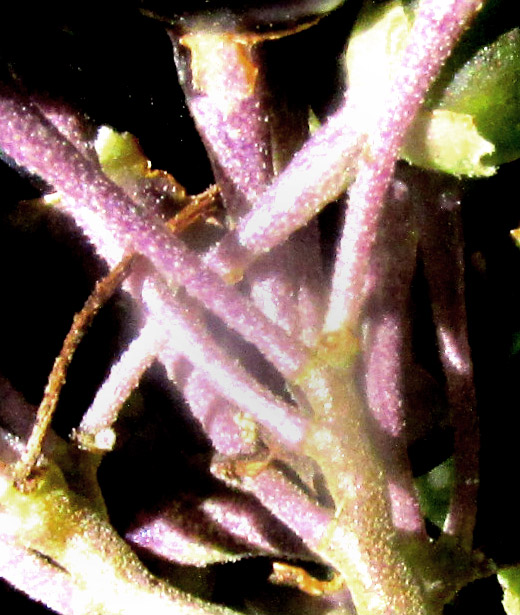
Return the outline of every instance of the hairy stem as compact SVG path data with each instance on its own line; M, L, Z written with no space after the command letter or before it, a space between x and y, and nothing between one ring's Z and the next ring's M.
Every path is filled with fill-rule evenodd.
M146 256L162 275L176 285L181 285L230 326L259 348L284 375L290 376L296 373L307 357L307 349L266 318L250 301L234 289L226 285L219 276L203 265L199 257L168 231L163 222L152 213L139 211L135 204L115 185L87 160L45 119L33 105L11 90L0 92L0 121L2 128L0 144L4 150L21 164L42 176L63 195L64 204L74 216L76 208L83 223L90 223L89 231L94 236L100 227L107 252L105 258L119 260L125 251L136 252ZM93 225L93 216L97 230Z
M425 540L426 534L412 475L407 449L404 382L404 369L411 361L409 345L411 339L409 305L409 290L415 268L417 241L417 233L414 222L412 203L408 187L402 180L394 180L387 198L378 239L374 247L367 283L369 287L364 323L366 384L368 405L374 421L374 442L389 474L389 486L394 524L402 533L410 533Z
M356 108L347 101L309 140L295 155L282 174L278 176L263 194L256 199L250 212L238 224L236 230L228 234L215 249L208 254L206 261L223 276L232 278L241 277L245 269L262 254L284 241L294 232L305 225L327 204L342 193L354 176L356 157L359 153L361 137L356 127Z
M314 422L305 443L305 450L321 467L336 505L335 515L320 543L317 552L343 574L359 615L418 615L428 612L421 586L399 549L396 531L393 525L384 468L375 453L367 429L364 404L357 389L353 370L333 368L315 365L298 380L316 414Z
M398 71L388 94L382 97L380 116L373 121L373 130L368 136L365 152L361 158L358 173L349 193L349 205L335 263L330 303L325 327L328 332L348 327L356 329L364 299L364 287L370 253L376 238L386 191L393 176L394 166L407 131L422 103L430 86L462 33L476 15L482 4L482 0L422 0L417 7L414 24Z
M79 615L86 615L96 612L112 615L136 615L148 610L165 615L173 611L182 615L234 615L234 611L223 607L202 602L171 587L151 575L106 520L91 509L85 500L71 491L58 467L50 461L45 462L34 492L21 494L13 485L13 477L2 461L0 479L1 516L3 525L10 533L7 538L23 545L29 554L40 554L46 575L49 563L68 574L65 585L57 578L59 585L69 593L70 601L63 612ZM38 588L38 598L45 597L45 587Z
M130 271L135 255L128 255L105 277L96 283L95 288L80 312L75 315L72 326L65 339L61 350L55 362L47 383L42 401L38 409L36 420L25 450L16 469L16 485L23 491L29 488L29 480L41 453L43 441L47 433L58 402L59 396L66 379L66 374L76 349L93 319L99 310L119 287Z

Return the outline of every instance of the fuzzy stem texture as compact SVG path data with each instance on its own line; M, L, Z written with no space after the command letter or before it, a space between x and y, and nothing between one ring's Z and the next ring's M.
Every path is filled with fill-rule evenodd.
M416 10L415 19L400 66L387 95L383 95L380 116L373 120L374 129L369 135L355 181L349 192L349 205L335 263L330 302L325 327L327 331L337 331L349 326L356 329L364 299L364 285L371 250L377 236L385 194L392 178L395 164L406 133L422 103L430 86L461 35L475 17L482 5L482 0L422 0Z

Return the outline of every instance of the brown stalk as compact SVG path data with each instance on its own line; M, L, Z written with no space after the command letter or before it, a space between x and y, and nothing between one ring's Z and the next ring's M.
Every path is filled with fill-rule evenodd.
M65 339L61 350L55 361L46 386L43 398L38 409L34 426L28 440L26 448L15 468L14 481L17 488L23 492L30 492L35 486L31 480L34 476L38 460L41 454L43 442L48 432L59 398L60 393L65 382L68 368L79 344L94 317L122 283L129 274L138 255L131 254L124 257L107 275L97 282L94 289L81 310L75 315L70 329Z

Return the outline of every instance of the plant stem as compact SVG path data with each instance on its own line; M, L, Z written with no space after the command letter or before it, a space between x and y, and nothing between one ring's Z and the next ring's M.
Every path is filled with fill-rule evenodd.
M292 143L302 143L307 135L306 121L302 133L293 134L290 130L292 123L301 130L300 116L295 120L270 100L270 93L258 46L266 39L280 37L279 33L209 32L195 28L193 32L179 36L173 31L168 32L174 45L176 62L188 105L207 148L232 228L244 217L281 168L277 168L291 157L290 143L280 143L280 136L277 131L292 135ZM298 295L311 280L310 270L319 258L319 245L316 237L307 232L304 252L299 238L292 238L272 254L263 256L246 274L246 281L253 301L270 319L291 335L297 337L301 328ZM182 48L190 50L189 68L185 66L186 60ZM314 251L315 260L309 257L310 251ZM307 116L305 101L302 115Z
M360 150L360 136L355 127L356 109L348 100L309 140L293 158L286 168L254 203L252 209L238 224L236 230L231 232L206 256L206 262L224 277L240 277L250 264L265 252L282 243L294 232L308 223L321 209L344 191L354 176L357 156Z
M11 90L0 95L0 121L2 125L0 144L7 153L54 185L63 197L63 205L76 219L89 226L85 229L92 238L99 234L104 256L110 261L119 259L125 251L133 251L147 257L162 275L173 284L185 286L186 290L222 319L226 324L256 346L286 376L294 375L305 362L308 354L307 349L266 318L250 301L234 289L226 285L219 276L203 265L199 257L167 230L163 222L152 213L137 211L138 207L115 185L87 160L49 123L44 119L36 108Z
M441 176L432 175L429 179L423 178L423 197L418 216L421 226L421 239L420 243L440 352L440 357L446 378L446 393L449 404L454 435L455 486L444 530L448 534L454 536L462 547L469 551L472 547L477 508L477 496L479 484L479 434L471 352L468 339L464 271L463 235L459 189L452 182Z
M213 167L216 181L220 188L228 215L233 223L243 214L269 181L273 173L268 112L263 94L263 77L258 61L256 47L261 39L260 35L227 31L219 33L197 30L179 37L174 31L169 31L174 47L178 73L185 78L181 80L189 107L207 147ZM184 66L185 53L179 47L190 50L189 68Z
M46 386L43 398L38 410L34 426L25 450L15 471L15 481L18 488L23 492L30 488L30 479L42 450L43 441L47 433L58 402L60 393L66 379L66 374L76 349L97 312L120 286L123 281L128 275L133 262L137 258L133 254L126 257L105 277L96 283L95 287L81 311L75 315L71 328L64 341L63 346L54 364Z
M0 465L0 491L3 526L8 532L8 539L16 541L16 545L23 544L27 554L41 554L42 577L48 577L49 562L67 574L66 581L57 576L58 585L68 592L70 599L63 612L75 615L88 615L92 613L103 613L107 615L137 615L148 611L159 614L169 615L173 612L179 615L237 615L231 609L203 602L175 589L151 575L136 556L105 519L91 509L85 500L71 491L59 469L52 461L46 461L37 482L37 487L32 493L20 493L13 485L13 478L3 461ZM35 592L38 598L45 598L45 584ZM21 589L34 588L34 583L20 582ZM34 571L34 560L32 558L30 570Z
M323 472L336 506L335 514L316 551L343 574L359 615L418 615L428 612L422 588L400 550L388 500L387 481L384 468L373 449L367 429L364 404L358 392L353 368L336 369L314 364L298 381L315 413L315 419L305 442L305 452L317 461Z
M377 236L385 195L394 172L394 166L407 131L422 103L430 86L461 35L478 12L483 0L421 0L416 10L415 19L400 67L387 95L382 95L380 116L372 122L373 130L368 136L365 153L361 158L358 173L349 193L349 205L335 263L330 302L325 327L326 331L336 331L349 327L356 330L365 296L364 288L370 253Z
M95 397L91 405L83 417L79 426L73 433L73 439L82 447L91 450L111 450L115 440L115 435L112 428L124 403L138 384L146 369L153 363L162 344L162 333L153 319L149 318L146 323L115 365L113 365L108 376L96 393Z
M386 205L381 224L381 231L374 247L367 282L369 288L363 323L364 337L364 351L368 407L374 420L373 439L380 456L384 461L389 475L389 487L394 525L404 534L425 540L426 533L413 480L407 447L404 382L404 368L411 363L409 345L411 338L409 304L410 300L409 293L416 262L417 234L410 190L402 180L394 180L386 200Z

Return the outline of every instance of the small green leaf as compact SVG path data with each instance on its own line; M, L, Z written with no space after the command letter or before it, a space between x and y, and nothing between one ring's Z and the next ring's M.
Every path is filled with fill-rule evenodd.
M457 176L484 177L494 174L498 165L520 158L520 28L510 29L515 23L501 0L491 0L485 7L477 21L476 26L466 34L431 89L426 102L409 133L401 156L412 163L425 168L443 171ZM359 98L366 120L366 131L373 120L399 65L412 25L413 4L404 0L393 0L382 4L366 3L353 30L346 56L349 85ZM506 15L497 28L496 22L505 9Z
M424 516L438 527L442 528L448 512L454 475L453 459L449 458L426 474L421 476L416 479L416 485L418 490L420 505Z
M520 228L517 228L510 231L510 234L515 243L518 248L520 248Z
M451 81L436 101L438 108L472 116L479 134L488 141L494 144L495 150L483 159L487 165L497 165L514 160L520 156L520 28L515 28L502 34L489 44L483 46L468 60L459 66ZM446 77L441 74L440 85Z
M136 138L131 134L127 132L119 133L108 126L100 126L94 145L100 164L107 175L117 183L121 175L124 179L127 176L143 177L149 172L150 164L142 151Z
M494 153L495 149L494 145L481 136L471 115L463 113L458 113L445 109L437 109L432 111L424 110L420 111L413 124L408 134L402 152L402 157L409 162L421 167L446 172L458 176L490 176L496 172L496 167L485 163L486 157Z
M511 347L510 354L513 356L518 355L520 352L520 332L517 332L513 334Z
M515 567L502 570L498 573L498 579L504 591L504 594L502 604L507 615L520 615L520 567Z
M95 150L104 173L114 182L134 198L140 195L144 196L156 193L161 198L169 197L174 205L181 206L185 204L186 193L183 187L169 174L160 170L153 170L151 163L145 155L140 146L138 139L128 132L119 133L109 126L100 126L94 144Z

